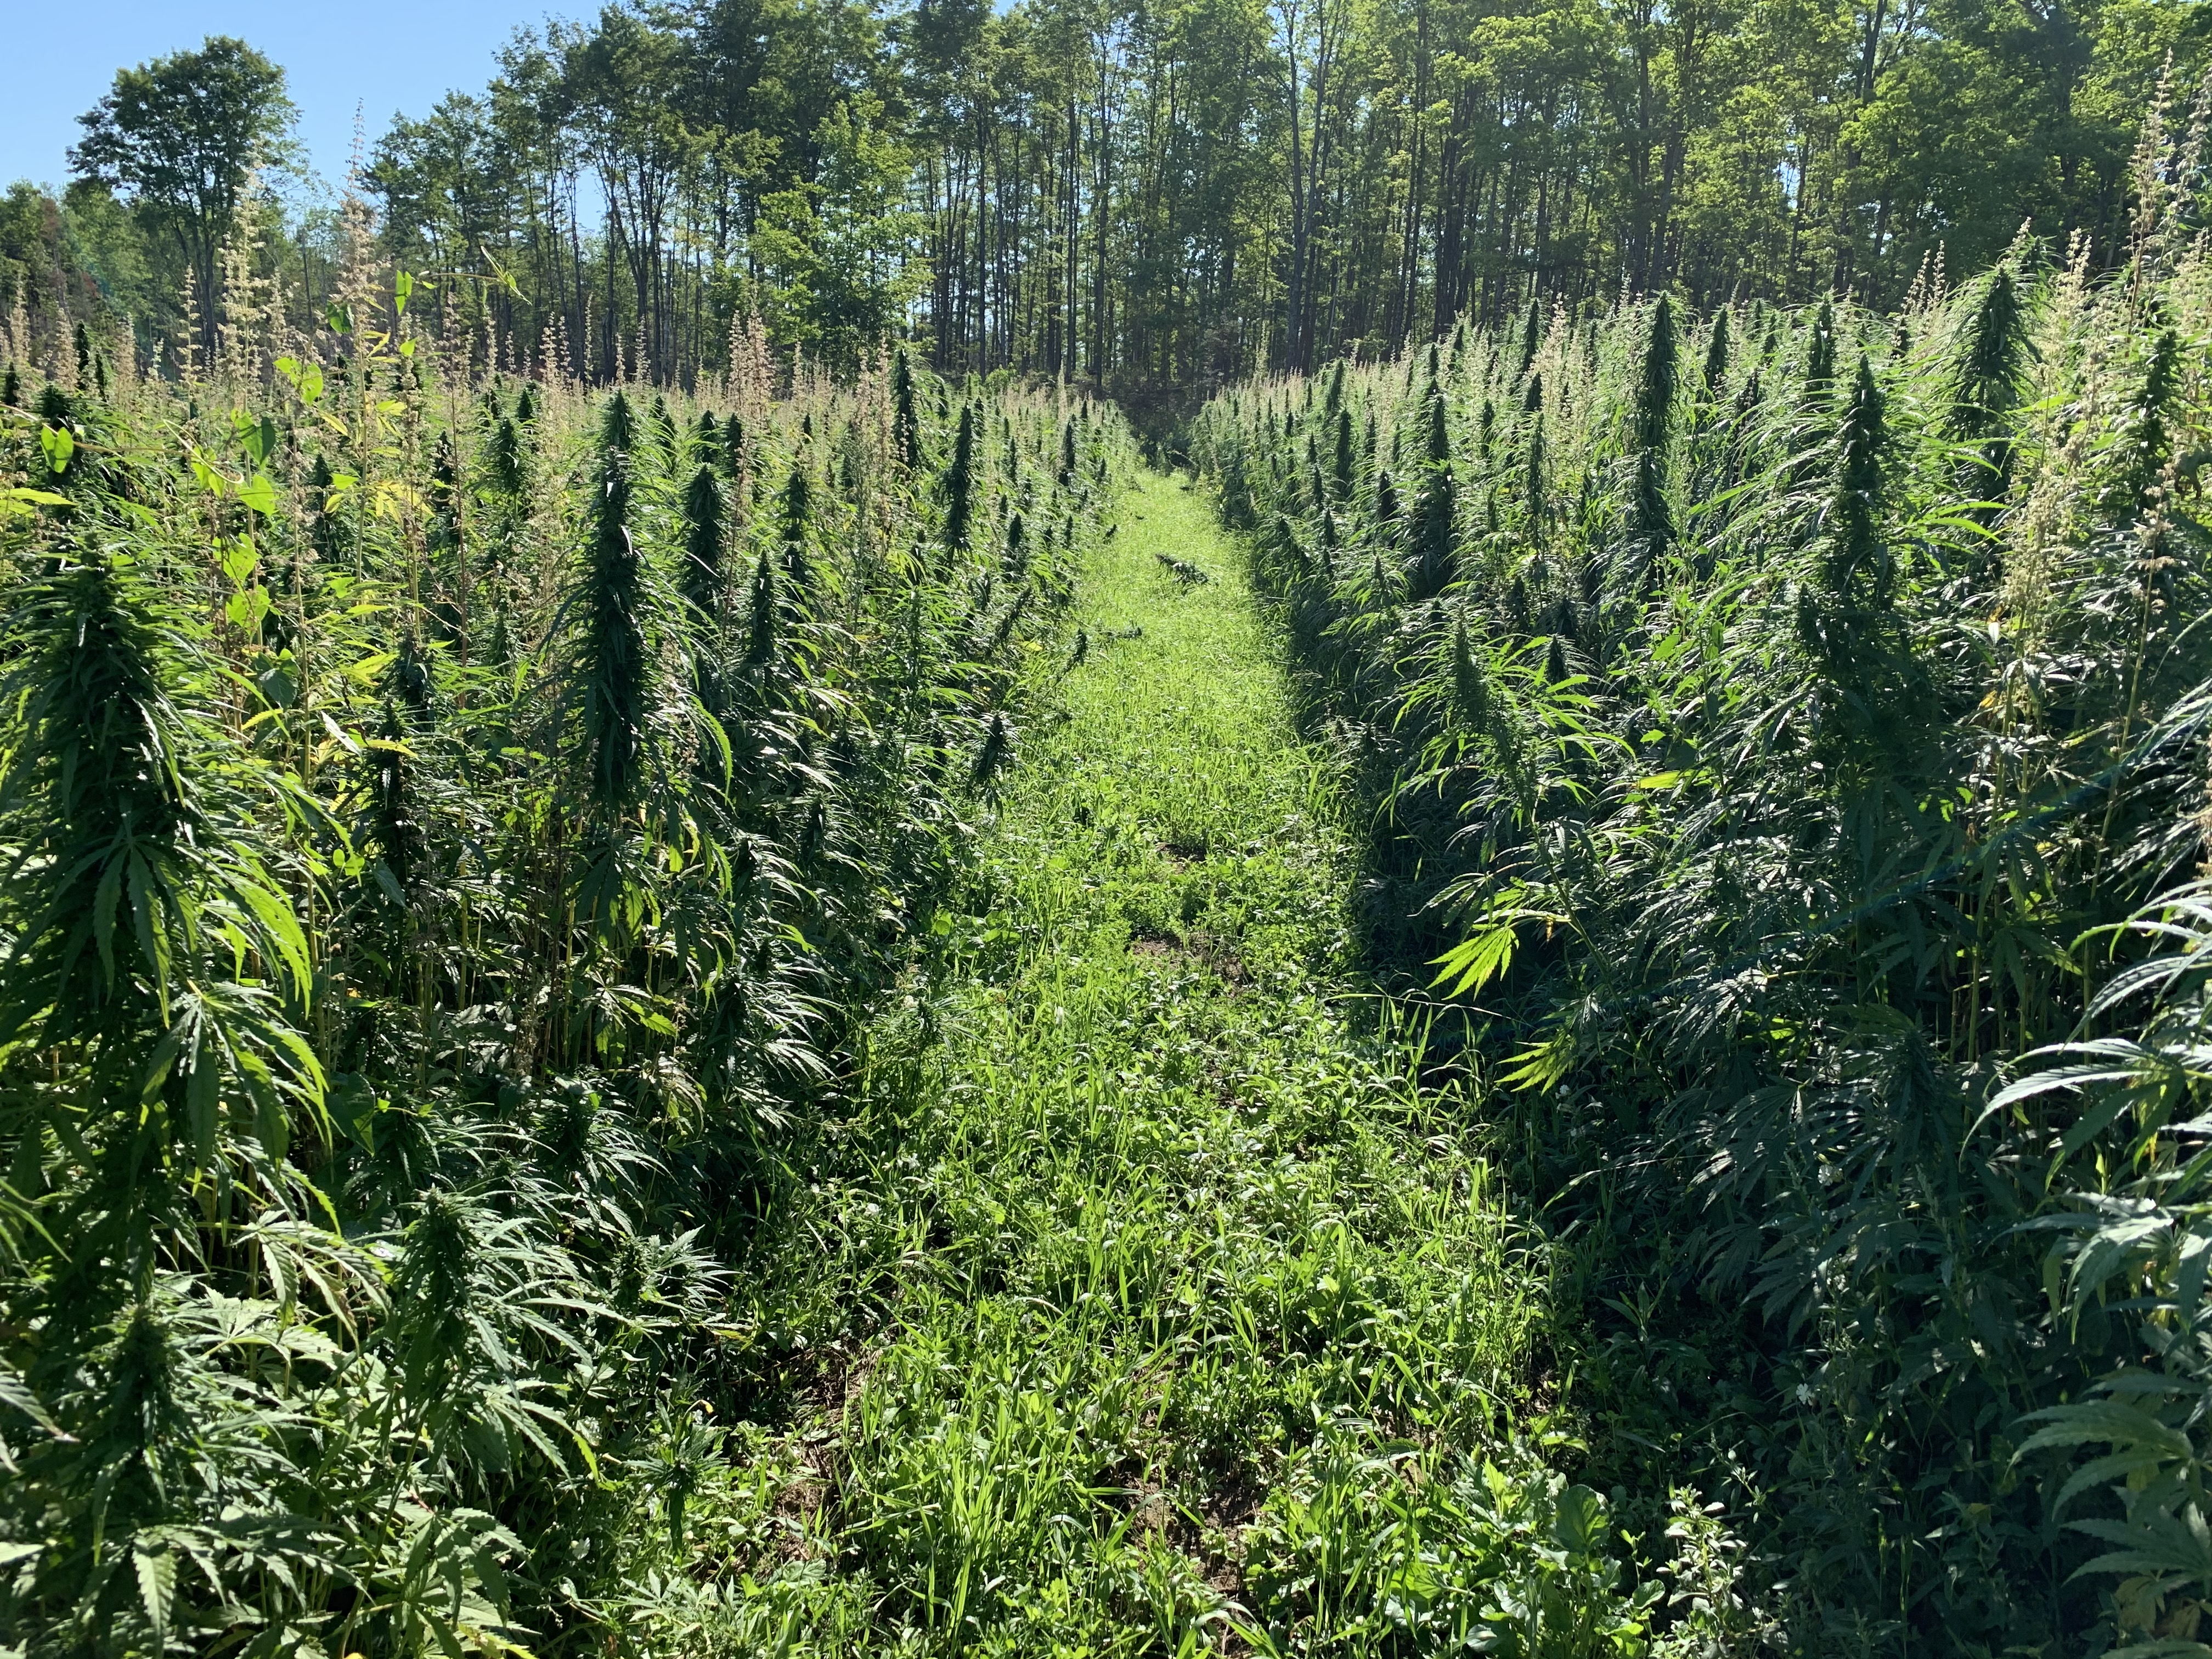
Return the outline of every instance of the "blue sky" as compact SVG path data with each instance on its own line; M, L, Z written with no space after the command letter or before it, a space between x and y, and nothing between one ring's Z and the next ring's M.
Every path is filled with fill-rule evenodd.
M229 33L245 40L285 68L312 164L333 187L343 182L358 105L372 144L396 111L420 116L450 89L479 90L493 73L495 53L518 26L538 24L549 11L572 16L596 12L596 0L566 5L544 0L381 0L361 8L321 0L274 5L234 0L27 0L5 6L8 94L0 100L0 188L19 178L58 186L66 181L65 150L79 136L76 118L106 93L118 68L197 45L210 33Z

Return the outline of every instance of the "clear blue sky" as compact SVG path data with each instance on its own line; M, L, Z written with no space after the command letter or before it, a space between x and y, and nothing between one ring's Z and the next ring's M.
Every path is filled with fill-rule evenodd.
M372 144L396 111L419 117L450 89L480 90L494 71L494 55L518 26L536 26L549 14L573 16L595 14L595 0L383 0L362 8L325 0L254 4L240 0L25 0L4 6L6 95L0 97L0 189L19 178L58 186L66 182L65 150L79 136L76 118L106 94L118 69L197 45L210 33L241 37L285 69L312 165L334 188L343 182L357 105Z

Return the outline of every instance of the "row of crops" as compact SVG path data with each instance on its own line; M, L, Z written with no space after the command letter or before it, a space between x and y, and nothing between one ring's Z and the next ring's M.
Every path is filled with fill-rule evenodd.
M0 389L0 1644L41 1653L792 1650L834 1602L846 1646L890 1629L847 1465L804 1437L890 1420L860 1379L904 1316L842 1261L854 1231L918 1284L941 1267L933 1205L902 1203L933 1073L904 1060L916 1097L848 1116L884 1009L918 1042L1004 989L932 981L975 966L977 829L1066 665L1146 637L1140 626L1065 641L1079 575L1113 531L1129 446L1117 416L1059 388L957 386L884 353L834 386L795 365L682 390L462 374L412 332L407 282L301 339L233 340L204 377L145 384L80 333L75 358ZM1537 1237L1499 1384L1575 1510L1512 1557L1606 1564L1525 1635L1533 1655L1661 1651L2194 1650L2204 1596L2212 1245L2206 520L2198 479L2212 448L2212 255L2154 200L2115 272L2027 240L1955 290L1931 267L1899 312L1622 300L1218 396L1183 435L1279 620L1306 735L1340 760L1362 833L1357 927L1419 1103L1481 1134ZM1412 1437L1344 1466L1363 1503L1273 1555L1312 1465L1276 1459L1262 1386L1257 1363L1223 1476L1184 1495L1206 1522L1203 1594L1176 1557L1177 1637L1379 1651L1426 1628L1506 1629L1481 1524L1372 1518L1455 1511L1413 1420L1330 1419L1328 1434ZM1024 1442L930 1432L878 1445L942 1461L899 1502L929 1544L886 1572L948 1650L987 1601L1028 1621L1044 1588L976 1563L1079 1539L1119 1562L1137 1496L1068 1451L1050 1512L943 1510ZM1160 480L1145 543L1112 561L1127 599L1193 608L1209 571ZM881 1388L949 1391L993 1419L1074 1400L901 1358ZM1134 977L1183 935L1135 921ZM1234 1622L1258 1602L1297 1611L1279 1632ZM1200 660L1153 653L1153 696ZM1269 995L1334 984L1307 961ZM918 1345L951 1303L908 1305ZM997 1143L954 1114L963 1157Z
M1501 1153L1546 1219L1593 1480L1647 1495L1623 1524L1656 1540L1669 1481L1689 1480L1751 1552L1735 1633L1822 1650L2057 1651L2051 1642L2191 1640L2212 1574L2204 1544L2209 1336L2207 753L2212 672L2200 468L2212 451L2212 264L2180 216L2150 200L2124 267L2107 276L2024 237L1997 266L1952 289L1931 270L1894 316L1834 301L1790 311L1751 302L1696 318L1665 297L1583 314L1547 310L1399 359L1224 393L1197 419L1189 448L1280 605L1309 720L1343 753L1371 818L1360 912L1376 958L1433 1018L1429 1057L1486 1090Z
M1056 634L1084 550L1105 530L1122 438L1112 416L1058 393L989 395L880 356L853 383L613 389L463 377L413 337L404 284L377 307L335 311L319 341L234 354L259 370L175 386L137 382L80 335L75 374L9 376L0 421L0 1626L15 1652L416 1653L600 1638L684 1556L687 1499L730 1471L724 1429L775 1347L732 1290L781 1182L780 1130L842 1085L852 1017L894 981L954 882L1036 692L1066 660Z

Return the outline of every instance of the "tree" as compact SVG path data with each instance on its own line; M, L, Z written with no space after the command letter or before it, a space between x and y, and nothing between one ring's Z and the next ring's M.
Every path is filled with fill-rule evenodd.
M375 148L364 183L384 203L384 235L388 246L403 257L417 256L428 270L449 271L470 268L478 258L477 250L498 236L513 214L514 180L485 100L451 93L422 120L398 118Z
M219 248L256 167L288 160L294 106L286 94L284 70L243 41L230 36L209 36L200 46L118 71L112 91L80 119L85 137L69 152L72 171L129 193L151 234L173 240L188 265L201 299L202 347L215 344Z
M900 205L913 162L906 148L882 133L875 120L880 109L872 98L858 94L826 116L816 137L823 157L817 182L769 197L754 237L755 253L778 283L769 306L781 339L808 343L831 362L845 363L896 330L924 274L912 256L918 218Z

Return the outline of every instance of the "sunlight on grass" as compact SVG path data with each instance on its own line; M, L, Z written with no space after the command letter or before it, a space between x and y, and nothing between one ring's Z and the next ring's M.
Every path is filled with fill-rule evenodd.
M872 1031L867 1084L842 1137L850 1183L819 1185L786 1240L784 1293L821 1325L787 1340L842 1344L827 1374L850 1368L778 1447L788 1486L732 1498L797 1517L780 1549L753 1562L805 1601L793 1632L831 1651L859 1622L933 1652L1187 1652L1223 1642L1356 1652L1551 1615L1560 1638L1543 1651L1599 1651L1634 1621L1614 1591L1600 1499L1545 1475L1514 1431L1536 1425L1543 1270L1449 1099L1419 1094L1398 1053L1356 1039L1340 1012L1352 989L1343 913L1351 855L1328 780L1290 730L1280 665L1204 501L1158 477L1134 495L1091 574L1087 661L1066 683L1064 720L1030 738L965 918L908 1006ZM753 1586L727 1626L755 1627L769 1590ZM1410 1547L1407 1505L1449 1547ZM851 1304L875 1309L872 1328L828 1328ZM1181 581L1156 556L1170 552L1213 579Z

